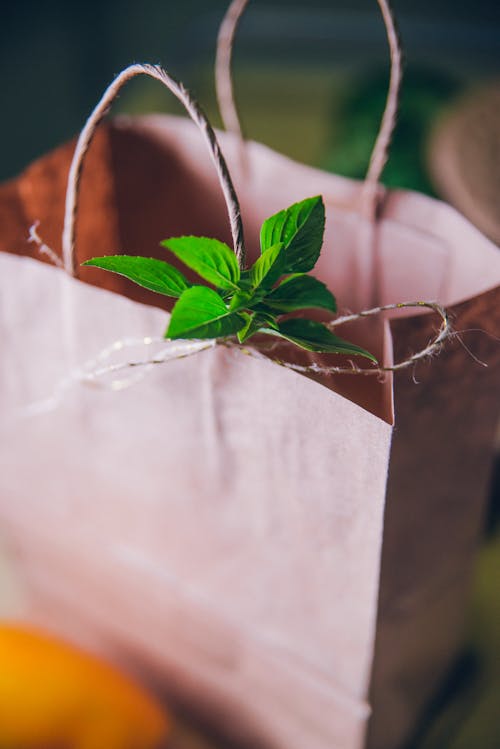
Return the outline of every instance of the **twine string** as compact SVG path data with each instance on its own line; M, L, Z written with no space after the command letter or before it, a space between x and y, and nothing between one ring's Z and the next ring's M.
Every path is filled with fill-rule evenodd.
M183 84L171 76L161 66L145 64L133 64L124 69L107 88L85 124L78 138L69 173L65 205L64 225L62 238L63 260L65 270L74 277L78 277L78 270L75 247L76 221L83 163L96 130L123 86L131 79L139 75L146 75L161 82L180 100L191 118L199 128L209 149L225 199L230 224L234 250L240 266L243 270L246 263L243 230L239 202L223 155L214 131L202 109Z
M9 429L14 423L53 411L58 408L67 392L79 384L95 389L104 389L116 392L127 389L143 380L147 373L153 366L190 357L215 345L215 340L193 341L167 341L161 338L145 337L143 338L125 338L118 340L107 346L96 356L71 370L69 374L59 381L49 396L29 404L18 411L4 421L0 419L0 430ZM148 357L130 361L105 363L118 353L129 348L136 348L140 346L148 348L159 344L163 346L156 352ZM109 376L118 374L124 371L129 371L128 376L109 380Z
M338 326L391 311L410 308L430 309L440 317L441 323L433 339L424 347L401 362L388 366L381 366L370 369L361 368L353 363L350 368L336 367L324 367L314 364L302 368L298 365L287 363L288 367L298 371L325 374L361 374L371 376L397 372L411 367L420 361L430 358L439 353L445 343L453 334L450 318L445 308L435 302L427 301L413 301L379 306L357 313L339 317L327 324L331 330Z
M325 325L332 330L341 325L371 317L390 311L411 308L429 309L437 314L441 319L441 324L433 340L418 352L401 362L390 366L381 366L369 369L361 368L352 363L350 367L321 367L315 363L308 365L300 365L273 358L274 363L304 373L381 375L406 369L424 359L430 358L438 353L447 340L458 335L453 329L446 309L435 301L412 301L378 306L356 313L340 316ZM109 369L96 369L92 375L88 373L87 378L99 377L124 368L144 366L160 363L175 357L155 357L143 361L131 362L115 365ZM29 240L35 243L38 247L40 254L45 255L57 266L61 268L61 261L54 251L44 243L37 232L38 221L30 227ZM166 339L148 337L140 341L129 339L122 339L113 343L99 354L98 358L106 358L110 352L135 345L139 342L144 344L157 343ZM283 343L278 342L267 345L260 345L258 350L225 340L219 342L230 347L237 347L249 354L269 353ZM216 339L210 341L210 345L215 345Z
M235 134L240 140L244 140L241 124L241 119L238 111L234 94L234 86L232 76L232 59L235 37L239 22L250 0L233 0L230 4L220 26L217 39L215 72L216 94L221 117L226 130Z
M376 217L378 197L378 185L382 171L388 159L389 149L397 118L402 78L402 52L400 39L394 15L389 0L377 0L383 19L389 44L391 68L388 95L378 134L373 149L360 197L360 212L372 220ZM239 114L235 101L232 68L232 61L235 38L239 23L249 3L249 0L232 0L220 26L217 45L215 72L217 100L225 129L235 135L240 145L240 153L243 153L244 137Z
M226 12L219 29L216 50L215 73L216 97L225 131L235 134L238 148L238 159L241 171L246 175L248 170L248 162L244 136L241 124L241 119L234 94L234 87L232 75L232 59L236 32L241 18L250 0L233 0Z
M377 0L384 22L390 53L390 79L386 103L379 131L373 148L361 193L360 201L361 213L373 221L376 217L378 200L378 186L382 172L387 162L391 143L396 124L399 107L403 72L403 55L399 32L390 0Z
M29 233L27 241L36 245L38 251L41 256L47 257L50 262L57 267L64 268L64 263L54 250L44 243L38 232L38 228L40 224L39 219L33 223L29 229Z
M314 363L305 366L266 355L273 349L264 347L243 346L230 339L219 341L215 339L203 340L171 340L154 337L134 338L123 338L115 341L106 347L92 359L77 367L59 383L52 396L28 407L29 414L41 413L57 407L64 393L71 387L79 383L92 387L97 387L118 391L132 386L142 379L151 367L191 356L219 344L257 358L266 358L274 363L302 374L329 375L338 374L349 375L381 376L410 368L417 363L438 353L447 339L454 335L446 310L437 303L417 301L380 306L359 313L342 316L330 322L327 327L333 329L344 324L389 311L410 308L426 308L437 314L441 320L440 326L432 340L422 349L405 360L390 366L372 367L365 370L352 362L349 367L321 365ZM160 349L151 355L134 359L128 358L123 361L110 361L113 357L132 348L157 346L161 344ZM129 376L109 380L109 376L114 376L129 371Z

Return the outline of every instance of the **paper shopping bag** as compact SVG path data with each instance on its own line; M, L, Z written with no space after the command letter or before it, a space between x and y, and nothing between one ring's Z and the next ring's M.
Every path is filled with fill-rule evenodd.
M72 604L101 629L202 685L201 669L206 669L205 699L217 699L234 716L242 712L274 740L302 745L297 723L319 733L318 746L335 740L361 747L375 627L375 602L380 589L373 699L375 712L398 740L450 664L460 644L463 605L483 511L497 413L498 347L483 333L473 339L474 353L490 366L482 368L457 342L416 370L417 385L406 371L383 383L356 377L364 407L354 402L353 385L338 375L330 389L268 362L214 350L169 365L122 393L96 393L81 385L56 407L43 414L8 428L2 453L2 529L22 549L26 572L36 588ZM91 152L83 186L78 249L81 259L117 248L153 255L160 239L176 232L225 235L223 205L214 198L215 186L192 129L183 120L155 117L109 126ZM164 324L164 313L60 277L62 272L34 260L4 256L2 391L4 402L21 409L49 396L62 378L123 336L154 336ZM383 258L383 302L434 297L454 308L456 330L472 328L493 332L498 324L499 257L495 248L452 209L422 195L391 193L377 229ZM345 266L362 230L362 220L348 206L359 185L308 169L254 144L250 146L256 179L240 188L249 244L256 244L257 225L267 214L300 197L298 190L323 194L328 207L326 258L320 272L337 292L341 306L354 307L355 280L349 280ZM70 150L65 148L35 165L21 179L2 188L5 238L1 249L33 250L26 240L26 227L38 217L42 235L55 246ZM383 333L396 358L403 358L432 336L433 321L426 315L389 321ZM188 215L157 213L154 196L178 189L181 171L191 184ZM69 284L74 301L78 347L71 361L64 355L62 294ZM174 595L179 586L210 606L210 613L186 612ZM292 683L288 655L313 690L310 701ZM259 647L272 658L285 657L286 667L256 666ZM388 467L387 504L381 579L378 564ZM259 682L271 674L285 682L270 686L280 709ZM335 733L347 720L356 723L355 738ZM153 162L164 167L151 186L146 177ZM29 206L29 195L43 195L47 209ZM147 226L152 240L139 246L140 226ZM51 183L37 183L47 171L61 175ZM388 454L394 403L397 428ZM298 703L314 713L307 718L294 712ZM109 159L125 143L127 159ZM204 224L205 196L215 203ZM150 406L132 405L140 393ZM110 562L117 544L124 554ZM188 638L183 649L175 637ZM99 215L103 226L91 227Z
M402 369L382 380L357 374L306 377L265 358L215 345L148 367L137 377L125 367L118 379L105 375L101 388L89 377L108 363L127 363L130 351L122 342L133 339L147 360L148 339L164 329L166 314L150 294L132 288L122 279L82 268L81 279L107 288L94 288L27 256L38 251L26 238L33 221L47 245L58 250L71 144L42 159L0 190L2 289L1 439L0 504L1 530L27 586L32 615L121 659L135 659L167 678L170 691L235 740L270 747L359 749L365 745L368 716L373 706L370 746L388 749L402 743L460 647L464 599L478 537L497 419L499 348L489 333L497 329L500 259L495 248L449 206L407 191L387 194L377 222L359 212L362 184L301 166L255 143L247 146L249 172L236 180L250 255L257 253L259 225L268 215L309 194L322 194L327 207L327 231L319 276L334 288L341 308L356 310L413 299L436 299L452 308L456 330L480 328L486 333L474 338L474 355L489 367L480 366L455 339L436 359L419 364L414 374ZM77 228L77 260L118 251L158 257L160 239L182 233L229 238L223 199L218 197L216 176L194 126L180 118L155 116L115 121L97 134L84 168ZM359 341L390 365L411 355L432 337L434 317L395 314L356 332ZM219 137L229 165L236 169L239 147L234 136Z

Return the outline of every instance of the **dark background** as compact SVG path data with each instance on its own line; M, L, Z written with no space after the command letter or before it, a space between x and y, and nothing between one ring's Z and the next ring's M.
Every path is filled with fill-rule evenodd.
M207 109L214 116L212 66L217 28L227 5L226 0L104 0L100 2L30 1L3 4L0 25L0 65L3 72L0 126L0 179L12 176L34 158L76 133L107 83L123 66L134 61L161 63L193 89ZM385 94L388 57L382 22L375 0L255 0L248 10L238 35L235 59L237 87L243 116L251 135L307 162L353 173L348 153L347 165L331 158L332 150L343 145L343 134L336 131L340 105L353 106L344 100L368 74L376 76L380 105L374 101L375 122ZM408 75L417 76L417 88L434 97L431 107L447 99L452 91L500 72L500 3L496 0L393 0L405 46ZM167 110L178 111L174 102L152 82L142 81L131 83L118 106L129 111ZM388 180L412 186L405 177ZM303 138L304 129L311 127L311 138ZM416 187L427 188L417 181Z

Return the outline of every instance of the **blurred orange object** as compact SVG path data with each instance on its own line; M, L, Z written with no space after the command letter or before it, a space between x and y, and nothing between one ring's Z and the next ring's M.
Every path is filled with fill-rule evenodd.
M113 667L49 635L24 626L5 623L0 625L0 746L12 749L40 749L54 746L66 749L155 749L168 733L170 721L155 700L143 689Z

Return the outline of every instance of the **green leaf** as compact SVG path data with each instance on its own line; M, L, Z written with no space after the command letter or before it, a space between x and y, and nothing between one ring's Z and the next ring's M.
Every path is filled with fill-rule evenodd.
M241 290L248 291L252 289L251 275L251 271L249 269L241 270L238 286Z
M231 289L236 290L240 276L240 269L234 252L224 243L216 239L191 236L166 239L160 243L168 248L174 255L203 278L221 289Z
M288 277L264 299L265 305L281 312L290 312L310 308L320 308L336 312L336 300L325 284L312 276L300 274Z
M164 295L178 298L187 289L192 285L181 272L171 265L161 260L137 256L115 255L94 258L83 263L81 265L98 267L121 275L145 288Z
M267 219L261 227L261 247L263 252L279 242L283 243L286 249L286 261L283 273L307 272L313 269L319 257L323 241L325 222L325 210L322 196L317 196L297 203Z
M305 319L297 318L280 322L277 331L263 330L263 332L281 337L292 342L301 347L310 351L326 353L335 353L347 355L359 355L367 358L377 364L376 358L367 351L336 336L324 324Z
M254 289L261 287L268 289L272 287L283 273L286 261L284 244L279 242L264 251L251 268L250 273L251 284Z
M252 293L248 291L239 291L234 294L230 300L229 307L229 311L238 311L244 309L248 307L253 297Z
M274 330L278 329L275 318L269 315L256 313L249 317L247 323L238 333L238 339L240 343L243 343L255 334L267 328Z
M173 339L181 338L190 339L218 338L228 336L237 333L247 323L247 316L236 313L230 313L219 295L213 290L204 286L194 286L184 292L173 308L169 324L165 337Z

